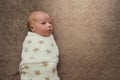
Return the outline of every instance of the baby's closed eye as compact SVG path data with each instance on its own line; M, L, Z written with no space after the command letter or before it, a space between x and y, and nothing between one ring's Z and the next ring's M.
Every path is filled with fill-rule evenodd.
M40 23L43 24L43 25L47 23L45 22Z

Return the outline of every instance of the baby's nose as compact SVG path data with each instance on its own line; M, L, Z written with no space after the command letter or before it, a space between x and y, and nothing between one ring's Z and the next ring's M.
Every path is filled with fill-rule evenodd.
M48 25L49 28L52 26L49 22Z

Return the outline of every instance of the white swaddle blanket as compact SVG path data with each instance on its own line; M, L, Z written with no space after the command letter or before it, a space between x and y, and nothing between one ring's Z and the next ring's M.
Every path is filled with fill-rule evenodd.
M28 32L27 36L24 41L23 44L22 56L22 60L19 67L20 74L21 80L60 80L58 76L57 69L56 70L57 66L59 53L58 48L54 39L53 35L51 35L48 37L41 36L35 33L29 32Z

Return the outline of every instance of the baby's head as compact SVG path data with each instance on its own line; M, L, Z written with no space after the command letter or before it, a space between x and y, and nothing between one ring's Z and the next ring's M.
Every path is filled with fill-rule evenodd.
M51 23L50 16L46 13L42 11L34 11L28 15L28 26L31 31L40 35L48 37L46 36L49 36L51 33L52 35L53 29L53 27Z

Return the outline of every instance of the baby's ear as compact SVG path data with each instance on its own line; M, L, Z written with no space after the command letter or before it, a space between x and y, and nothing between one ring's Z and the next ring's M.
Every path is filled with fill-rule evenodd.
M28 25L29 29L33 32L34 32L34 27L32 25Z
M27 26L29 30L31 30L28 22L27 25Z

